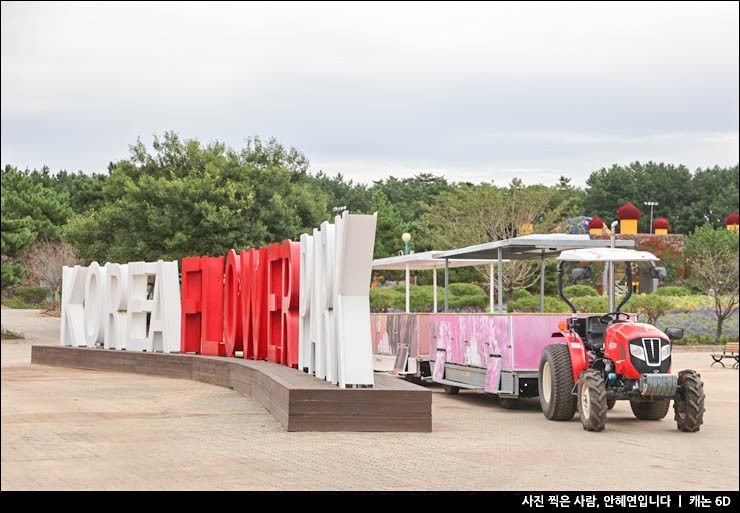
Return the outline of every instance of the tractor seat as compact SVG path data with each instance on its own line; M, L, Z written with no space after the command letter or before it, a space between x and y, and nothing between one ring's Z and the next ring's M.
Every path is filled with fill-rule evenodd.
M593 316L586 318L586 336L585 343L593 349L603 349L604 337L606 327L600 320L600 316Z

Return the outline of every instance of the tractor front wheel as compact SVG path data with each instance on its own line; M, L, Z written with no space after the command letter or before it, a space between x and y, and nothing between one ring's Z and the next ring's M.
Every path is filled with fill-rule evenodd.
M578 407L583 428L588 431L603 431L605 426L608 407L604 380L600 372L595 369L586 369L580 374L578 384Z
M675 419L679 430L685 432L698 432L703 422L703 417L705 410L704 406L705 396L703 386L703 382L699 374L693 370L685 370L678 373L678 393L674 403Z
M443 385L443 387L445 394L450 395L456 395L459 393L460 389L459 387L450 385Z
M540 360L538 378L539 397L542 411L548 420L566 421L572 418L576 410L576 397L570 394L574 384L570 356L568 348L565 344L552 344L545 347Z
M642 420L659 420L665 417L670 407L670 400L642 401L631 398L630 403L632 411L636 418Z
M613 397L607 397L607 406L608 410L609 410L613 409L616 403L616 399Z

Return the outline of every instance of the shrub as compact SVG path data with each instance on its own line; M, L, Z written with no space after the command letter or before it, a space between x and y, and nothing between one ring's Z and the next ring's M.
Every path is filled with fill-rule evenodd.
M507 305L507 312L540 312L540 296L530 295L530 296L515 300L510 301ZM567 305L558 298L547 296L544 297L544 308L546 313L564 313L569 311Z
M590 313L594 314L599 313L607 313L608 307L608 297L585 295L587 296L576 297L571 300L579 313Z
M25 339L25 335L24 334L20 332L16 332L2 327L1 332L2 339Z
M516 289L512 294L512 300L516 301L517 300L518 300L533 296L530 292L525 289Z
M456 283L449 286L449 300L448 305L451 310L471 309L485 309L488 302L488 297L485 291L476 285L461 283ZM405 284L398 284L391 288L371 289L371 308L372 312L386 311L390 308L405 311ZM416 312L432 311L433 303L434 287L430 285L416 286L410 284L409 295L410 310ZM444 287L437 287L438 308L441 309L444 302ZM391 292L373 292L384 290Z
M473 308L484 309L489 299L485 295L481 296L472 295L454 296L451 295L449 299L449 307L456 310L463 309L469 309Z
M660 296L672 296L676 297L685 296L690 296L692 295L691 291L684 287L678 286L665 286L667 287L662 287L655 291L654 294Z
M13 296L20 299L29 306L41 304L47 302L47 299L50 295L50 291L47 287L31 286L22 286L13 289Z
M7 298L3 297L2 302L3 305L9 308L16 309L24 309L29 307L24 301L18 298Z
M564 288L563 291L565 296L570 299L576 297L599 296L598 292L594 288L587 285L571 285Z
M402 301L404 301L402 294L392 288L374 288L370 290L370 307L372 312L387 312L389 309L394 307L397 296L401 296Z
M640 295L632 297L623 309L627 311L632 311L643 317L642 321L655 325L661 316L671 309L672 303L666 298L652 294L644 296Z
M481 296L486 297L486 292L480 287L472 284L464 283L453 283L449 284L448 288L450 295L459 296Z

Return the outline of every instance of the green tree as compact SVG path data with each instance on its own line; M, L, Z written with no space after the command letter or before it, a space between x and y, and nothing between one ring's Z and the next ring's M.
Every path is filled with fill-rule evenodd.
M449 249L516 237L522 225L533 224L536 231L545 232L551 230L553 220L546 215L546 210L556 192L552 189L541 185L525 186L515 178L508 187L500 188L488 182L478 185L460 184L452 190L441 193L427 209L418 226L439 250ZM538 279L537 267L539 262L519 260L505 263L503 270L504 289L509 296L516 289L532 287ZM479 271L488 279L488 268Z
M717 321L716 340L721 340L723 321L738 311L738 252L739 248L737 232L720 228L716 229L712 227L710 223L706 223L685 239L685 248L684 252L687 257L690 269L689 284L699 291L706 293L713 291Z
M28 269L20 263L15 261L15 259L25 247L29 246L35 240L35 235L30 227L30 223L28 219L13 219L6 217L3 199L3 212L0 220L1 228L0 234L1 244L1 286L2 290L12 287L18 284L22 278L28 274Z
M406 231L406 227L394 207L388 200L384 193L378 190L373 192L372 201L372 210L378 213L374 249L374 258L382 258L396 255L399 249L403 248L403 243L401 239L402 234ZM410 243L412 249L414 241L413 237Z
M123 262L140 260L177 259L192 255L224 255L229 249L254 247L289 238L294 239L327 218L326 196L317 189L303 184L304 178L295 175L305 173L305 159L293 151L284 151L273 139L266 145L253 142L238 153L218 141L203 147L197 140L180 140L176 133L168 132L161 138L155 137L151 154L140 140L130 147L131 157L111 166L110 176L102 186L106 202L101 208L73 217L67 227L66 234L83 260L114 261Z
M66 197L47 187L34 181L29 171L21 171L9 165L2 169L1 205L2 203L2 227L1 277L3 290L16 285L28 274L28 269L17 259L23 250L39 238L57 240L61 232L61 227L71 213Z
M411 178L399 179L390 175L386 180L374 181L371 190L373 194L378 191L382 192L394 207L403 221L409 223L416 221L425 211L425 207L431 204L433 199L443 192L451 191L453 187L444 178L427 173L421 173Z
M40 183L35 182L29 171L21 171L14 167L7 165L2 171L2 196L3 200L2 211L3 218L16 219L27 219L28 228L34 233L34 237L53 240L58 239L61 234L61 228L66 222L72 212L68 204L67 197Z
M738 166L724 168L698 169L693 175L686 166L651 162L644 163L634 162L626 166L613 165L609 168L603 168L591 174L587 180L582 214L601 217L607 224L616 219L616 210L629 200L643 211L637 228L642 234L651 232L649 210L643 203L652 200L658 203L654 210L654 219L663 215L670 223L672 233L689 233L707 221L716 227L722 224L725 216L738 209Z
M697 169L691 180L690 194L681 204L673 231L680 233L688 233L708 222L716 228L725 226L724 221L727 215L738 210L738 185L740 178L737 165L727 168L716 167L704 169Z
M326 195L330 207L344 207L352 213L368 214L372 212L372 194L367 186L363 184L355 184L352 180L346 181L341 173L331 177L320 171L315 176L311 176L309 180L316 187Z

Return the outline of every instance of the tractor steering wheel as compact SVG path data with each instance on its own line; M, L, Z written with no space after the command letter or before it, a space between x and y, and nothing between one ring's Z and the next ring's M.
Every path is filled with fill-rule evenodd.
M604 324L608 324L614 322L622 320L629 320L629 314L622 312L611 312L599 317L599 321ZM624 317L623 319L619 318L622 316Z

